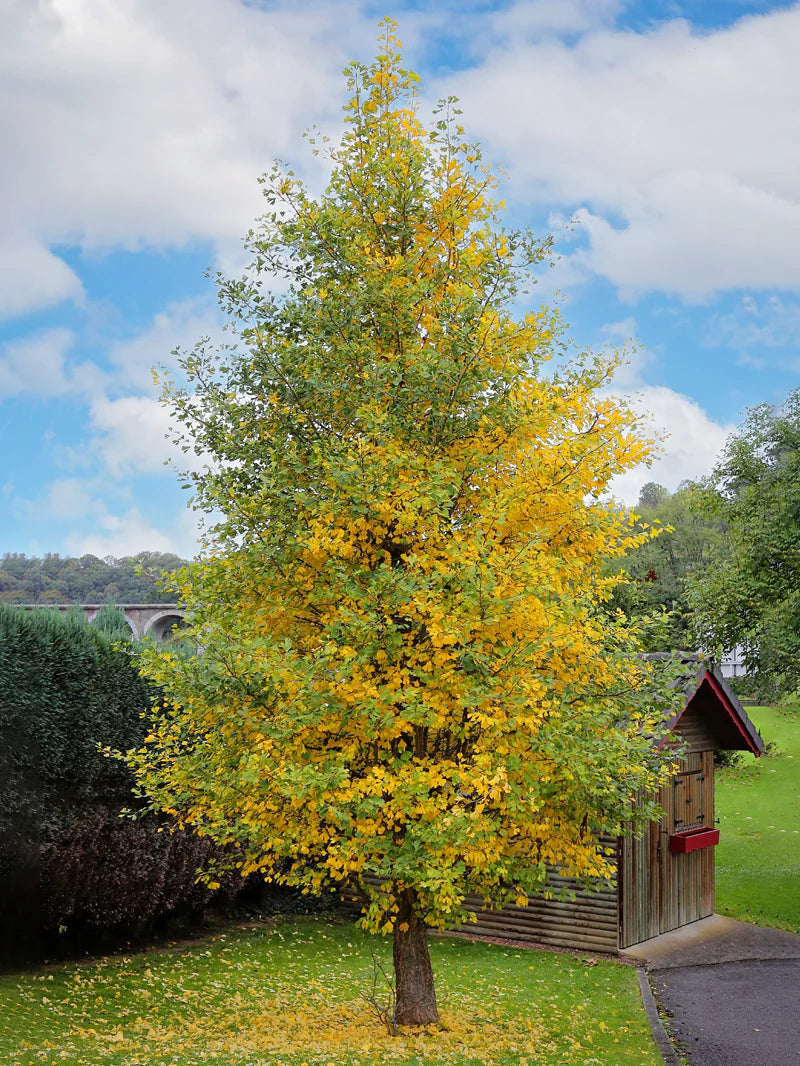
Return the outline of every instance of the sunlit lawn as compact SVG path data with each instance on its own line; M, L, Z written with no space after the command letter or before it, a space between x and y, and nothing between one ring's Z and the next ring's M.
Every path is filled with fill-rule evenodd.
M657 1059L639 997L635 969L614 962L437 937L431 943L443 1022L439 1028L389 1037L358 994L371 986L374 950L389 968L390 943L358 933L350 924L303 917L256 928L237 929L189 947L55 967L0 978L0 1061L5 1066L51 1064L149 1066L209 1064L216 1066L320 1066L385 1062L415 1064L573 1064L577 1066L657 1066Z
M739 767L718 772L716 803L721 832L717 855L717 911L744 920L800 932L800 715L775 708L747 708L748 714L761 731L765 741L774 743L780 753L757 759L746 754Z

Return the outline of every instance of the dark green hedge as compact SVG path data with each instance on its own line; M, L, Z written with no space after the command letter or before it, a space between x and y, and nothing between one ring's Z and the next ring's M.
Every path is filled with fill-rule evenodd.
M67 812L98 801L107 804L130 797L129 773L121 763L102 757L97 750L100 743L124 750L140 741L143 727L141 717L152 699L147 682L139 675L128 652L114 644L115 634L85 623L82 615L63 614L48 609L25 611L0 604L0 729L6 742L1 758L17 798L23 794L49 817L61 818Z
M79 949L133 935L141 936L168 917L199 909L210 899L209 891L195 883L198 868L213 855L212 845L191 835L159 832L159 823L151 816L134 821L119 818L120 808L133 806L131 774L123 764L100 754L99 745L124 750L141 742L145 726L143 716L154 694L139 674L126 644L118 639L130 635L121 613L105 609L97 624L87 625L82 615L64 615L51 610L26 611L0 604L0 953L11 963L33 959L61 944Z

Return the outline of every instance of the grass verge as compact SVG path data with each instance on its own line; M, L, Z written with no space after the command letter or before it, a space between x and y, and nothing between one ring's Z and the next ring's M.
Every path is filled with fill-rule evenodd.
M373 952L389 967L391 946L387 941L365 935L351 925L305 917L258 928L236 929L189 947L55 967L0 978L0 1060L6 1066L198 1066L358 1066L376 1063L469 1066L656 1066L659 1062L640 1001L635 970L616 962L438 937L431 944L442 1018L441 1026L389 1037L358 995L372 986Z
M716 806L721 832L716 859L716 908L718 912L749 922L800 932L800 716L797 712L778 708L751 708L747 712L761 732L766 743L774 745L777 751L759 759L745 754L737 767L720 769L717 780Z

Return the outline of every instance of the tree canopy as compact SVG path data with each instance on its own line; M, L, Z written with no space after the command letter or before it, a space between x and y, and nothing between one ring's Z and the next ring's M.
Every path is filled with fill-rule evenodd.
M118 603L174 603L175 591L160 583L163 576L181 566L183 561L177 555L157 552L142 552L132 557L100 559L90 553L78 558L49 554L41 558L18 553L7 553L0 558L0 602L16 604L60 604L101 603L111 600Z
M692 583L691 600L696 613L695 630L700 646L728 651L741 645L746 669L754 688L765 696L797 691L800 684L800 390L794 390L779 408L765 403L750 409L741 428L729 438L721 458L706 487L704 502L708 513L727 525L727 549Z
M202 560L179 578L198 655L181 657L153 648L145 667L169 695L142 750L130 757L152 804L245 853L244 870L314 890L352 878L370 895L364 923L393 934L399 1023L430 1022L437 1014L423 923L444 927L461 920L464 894L476 890L493 906L541 890L549 866L584 878L610 872L600 834L620 832L636 791L650 792L663 775L665 757L654 750L666 701L623 618L600 610L618 579L602 574L602 560L629 547L630 521L601 500L612 476L642 461L649 449L636 416L602 392L615 363L587 355L547 378L541 368L563 342L558 315L545 307L516 314L521 282L549 254L549 242L505 227L492 173L462 133L452 99L440 104L428 129L419 118L415 76L404 69L391 22L386 22L377 60L348 67L344 134L339 144L315 139L333 167L327 189L315 200L291 173L277 167L263 179L267 210L247 239L254 261L244 278L218 281L234 339L220 350L201 344L182 358L187 384L165 383L185 444L216 458L213 467L189 477L196 506L216 516ZM381 890L369 888L368 873L382 878Z
M693 615L689 594L689 581L700 574L706 566L726 554L725 523L721 516L710 513L704 505L704 493L700 485L682 483L674 494L655 482L648 482L642 488L636 510L639 516L634 531L658 530L658 535L635 547L622 559L612 560L609 565L610 572L630 574L631 580L616 587L609 605L609 610L622 609L631 620L643 625L649 621L646 638L647 651L668 652L678 649L690 649L694 646Z

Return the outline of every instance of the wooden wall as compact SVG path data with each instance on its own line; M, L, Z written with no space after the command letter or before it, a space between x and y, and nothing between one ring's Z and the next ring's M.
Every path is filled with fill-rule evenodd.
M658 801L665 813L660 822L650 824L638 838L622 838L617 845L617 877L592 892L576 881L550 874L549 883L557 898L532 897L525 907L511 905L499 911L484 910L479 896L468 896L464 906L476 915L476 921L462 924L461 931L569 948L613 953L714 913L715 847L706 847L687 854L672 854L669 836L698 824L714 825L714 751L696 749L707 741L702 723L691 714L685 722L687 749L679 774L660 790ZM361 908L359 898L352 891L343 893L343 903L355 912Z
M525 907L510 905L499 911L482 910L480 897L468 897L464 905L478 917L476 923L466 923L460 928L465 932L536 942L548 945L592 951L616 953L618 949L618 912L616 881L605 882L598 891L589 891L578 882L551 873L548 880L554 891L568 893L572 898L556 898L532 897Z
M703 705L697 697L689 705L680 717L676 729L675 742L688 752L700 752L713 749L719 746L718 739L715 735L707 717L703 712Z
M659 903L660 891L658 852L661 827L660 823L650 823L638 836L620 839L618 851L620 932L619 948L626 948L658 935L660 923ZM665 787L659 792L658 802L663 808L669 797Z
M662 932L666 932L712 914L714 910L715 847L709 846L687 854L672 854L666 839L664 849ZM714 774L713 751L709 750L688 755L683 770L672 782L673 806L667 813L669 831L674 832L701 825L714 826ZM693 809L686 811L683 800L687 793L695 795Z
M616 953L618 949L618 909L616 881L602 882L599 890L589 890L579 882L551 873L547 881L555 894L562 898L531 897L527 906L510 905L498 911L482 910L482 899L477 896L467 896L465 908L475 914L477 920L465 922L458 929L463 932L583 950ZM354 912L361 908L357 891L349 890L342 893L342 901L346 908ZM379 879L367 878L375 885Z

